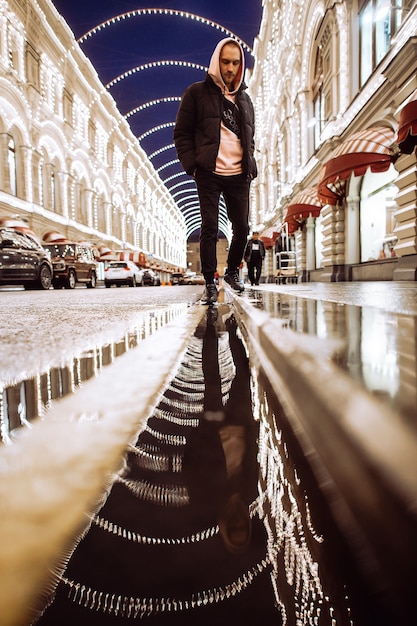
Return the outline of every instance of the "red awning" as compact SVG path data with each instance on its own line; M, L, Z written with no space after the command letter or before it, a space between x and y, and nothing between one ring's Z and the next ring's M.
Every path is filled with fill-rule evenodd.
M64 243L68 242L68 239L61 233L54 231L47 231L43 236L43 241L46 243L55 244Z
M108 261L119 260L118 254L110 249L106 246L102 246L98 248L99 254L99 260L105 262L103 261Z
M313 188L307 188L296 194L288 206L284 220L288 225L288 232L291 233L295 232L308 216L318 217L322 208L322 204L317 195L317 189Z
M115 253L120 261L129 261L130 259L130 252L126 250L119 250L115 252Z
M337 204L338 198L344 195L344 187L350 175L361 176L369 169L373 172L386 172L393 161L393 154L392 146L395 138L394 131L386 127L374 127L354 134L348 139L340 144L333 153L332 157L323 167L318 185L318 197L323 203L332 204Z
M1 218L0 219L0 226L10 228L19 232L23 232L29 234L33 237L39 240L38 236L29 226L25 221L17 218L6 216Z
M416 90L406 105L401 109L396 141L402 153L411 154L417 145L417 90Z
M273 226L266 229L261 233L260 238L263 242L266 248L268 249L274 246L275 242L275 241L280 233L277 230L277 226Z

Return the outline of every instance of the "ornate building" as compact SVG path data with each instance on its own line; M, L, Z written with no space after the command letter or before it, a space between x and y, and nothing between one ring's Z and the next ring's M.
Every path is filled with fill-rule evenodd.
M0 0L0 151L2 155L0 169L0 218L19 215L41 239L48 232L57 231L69 239L88 240L98 247L145 253L156 268L162 272L186 265L186 232L184 218L124 119L117 109L114 100L98 79L96 72L79 47L71 31L49 0Z
M251 217L252 225L263 231L270 248L264 268L265 280L274 281L277 271L273 242L277 232L288 234L288 246L296 256L299 281L393 280L415 280L417 276L417 168L415 148L417 141L417 108L412 104L417 94L417 5L414 0L364 0L329 2L318 0L265 0L261 29L255 45L256 64L248 87L256 106L258 163L260 175L253 183Z

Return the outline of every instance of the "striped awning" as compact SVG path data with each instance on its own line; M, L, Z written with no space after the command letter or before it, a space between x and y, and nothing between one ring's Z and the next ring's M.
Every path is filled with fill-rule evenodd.
M101 246L98 248L99 254L99 260L105 262L103 261L108 261L119 260L117 253L110 249L106 246Z
M295 195L288 205L286 214L284 220L288 226L288 232L291 233L295 232L308 216L314 217L318 217L322 207L322 203L317 196L317 188L306 188Z
M116 253L118 257L118 260L123 261L129 261L130 259L130 252L126 250L117 250Z
M43 236L43 242L52 244L57 243L55 244L64 243L68 241L68 240L62 233L55 231L47 231Z
M21 219L9 216L5 216L0 218L0 226L10 228L17 231L29 234L33 237L39 240L38 236L29 226L27 222Z
M400 114L399 125L397 133L396 142L401 152L405 154L411 154L417 145L417 89L411 97L405 106L401 109Z
M273 247L275 243L275 241L279 235L280 234L276 226L273 226L266 229L260 234L260 238L263 242L266 248L268 249Z
M143 251L139 251L135 250L137 251L131 251L129 256L130 260L137 264L139 266L144 267L148 267L148 263L147 256Z
M363 176L368 169L374 172L384 172L388 170L394 159L395 152L393 146L395 138L394 131L386 127L374 127L354 134L348 139L342 142L336 149L331 158L323 167L318 185L317 197L324 203L336 205L340 197L344 196L346 182L350 175Z

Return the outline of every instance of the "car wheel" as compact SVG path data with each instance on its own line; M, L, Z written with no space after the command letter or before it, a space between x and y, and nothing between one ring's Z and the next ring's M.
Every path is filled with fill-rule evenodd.
M70 271L69 269L68 277L66 283L66 288L70 289L74 289L76 285L76 276L75 271L71 269Z
M87 283L87 288L95 288L97 285L97 277L94 271L91 276L91 280L88 282Z
M130 284L130 287L136 287L136 280L135 276L133 276Z
M111 283L107 282L105 282L105 286L106 288L110 288L112 286Z
M36 287L43 290L49 290L52 285L52 273L50 268L46 265L42 265L40 269L39 275Z

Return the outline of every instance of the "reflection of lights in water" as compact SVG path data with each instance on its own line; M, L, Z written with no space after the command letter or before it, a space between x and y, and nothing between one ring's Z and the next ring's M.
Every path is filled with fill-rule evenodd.
M289 622L300 624L319 624L327 611L332 624L338 623L335 618L336 612L334 607L338 606L338 613L350 614L347 595L329 598L327 594L326 584L321 574L319 553L314 546L326 546L325 538L316 530L310 507L309 498L301 477L295 468L283 432L277 425L277 417L269 406L268 395L258 385L259 376L253 376L252 381L252 391L255 418L260 420L259 441L259 450L260 480L259 484L260 498L259 510L264 522L268 537L268 549L267 556L272 565L272 578L277 604L280 609L284 624Z
M385 312L377 309L369 309L363 308L362 313L361 356L363 371L363 378L368 389L386 393L393 398L398 392L400 375L398 361L397 329L390 329L390 319Z
M124 335L111 342L107 340L101 345L89 346L86 350L74 355L64 355L60 366L51 366L45 372L35 374L25 380L19 381L14 380L4 386L0 395L0 435L2 443L11 443L10 435L17 435L20 426L30 427L30 421L43 414L46 408L55 400L72 393L84 382L98 375L101 368L111 364L117 357L138 346L140 342L155 333L160 328L169 323L187 310L188 305L183 303L176 303L166 308L162 308L142 313L133 328L129 328Z

